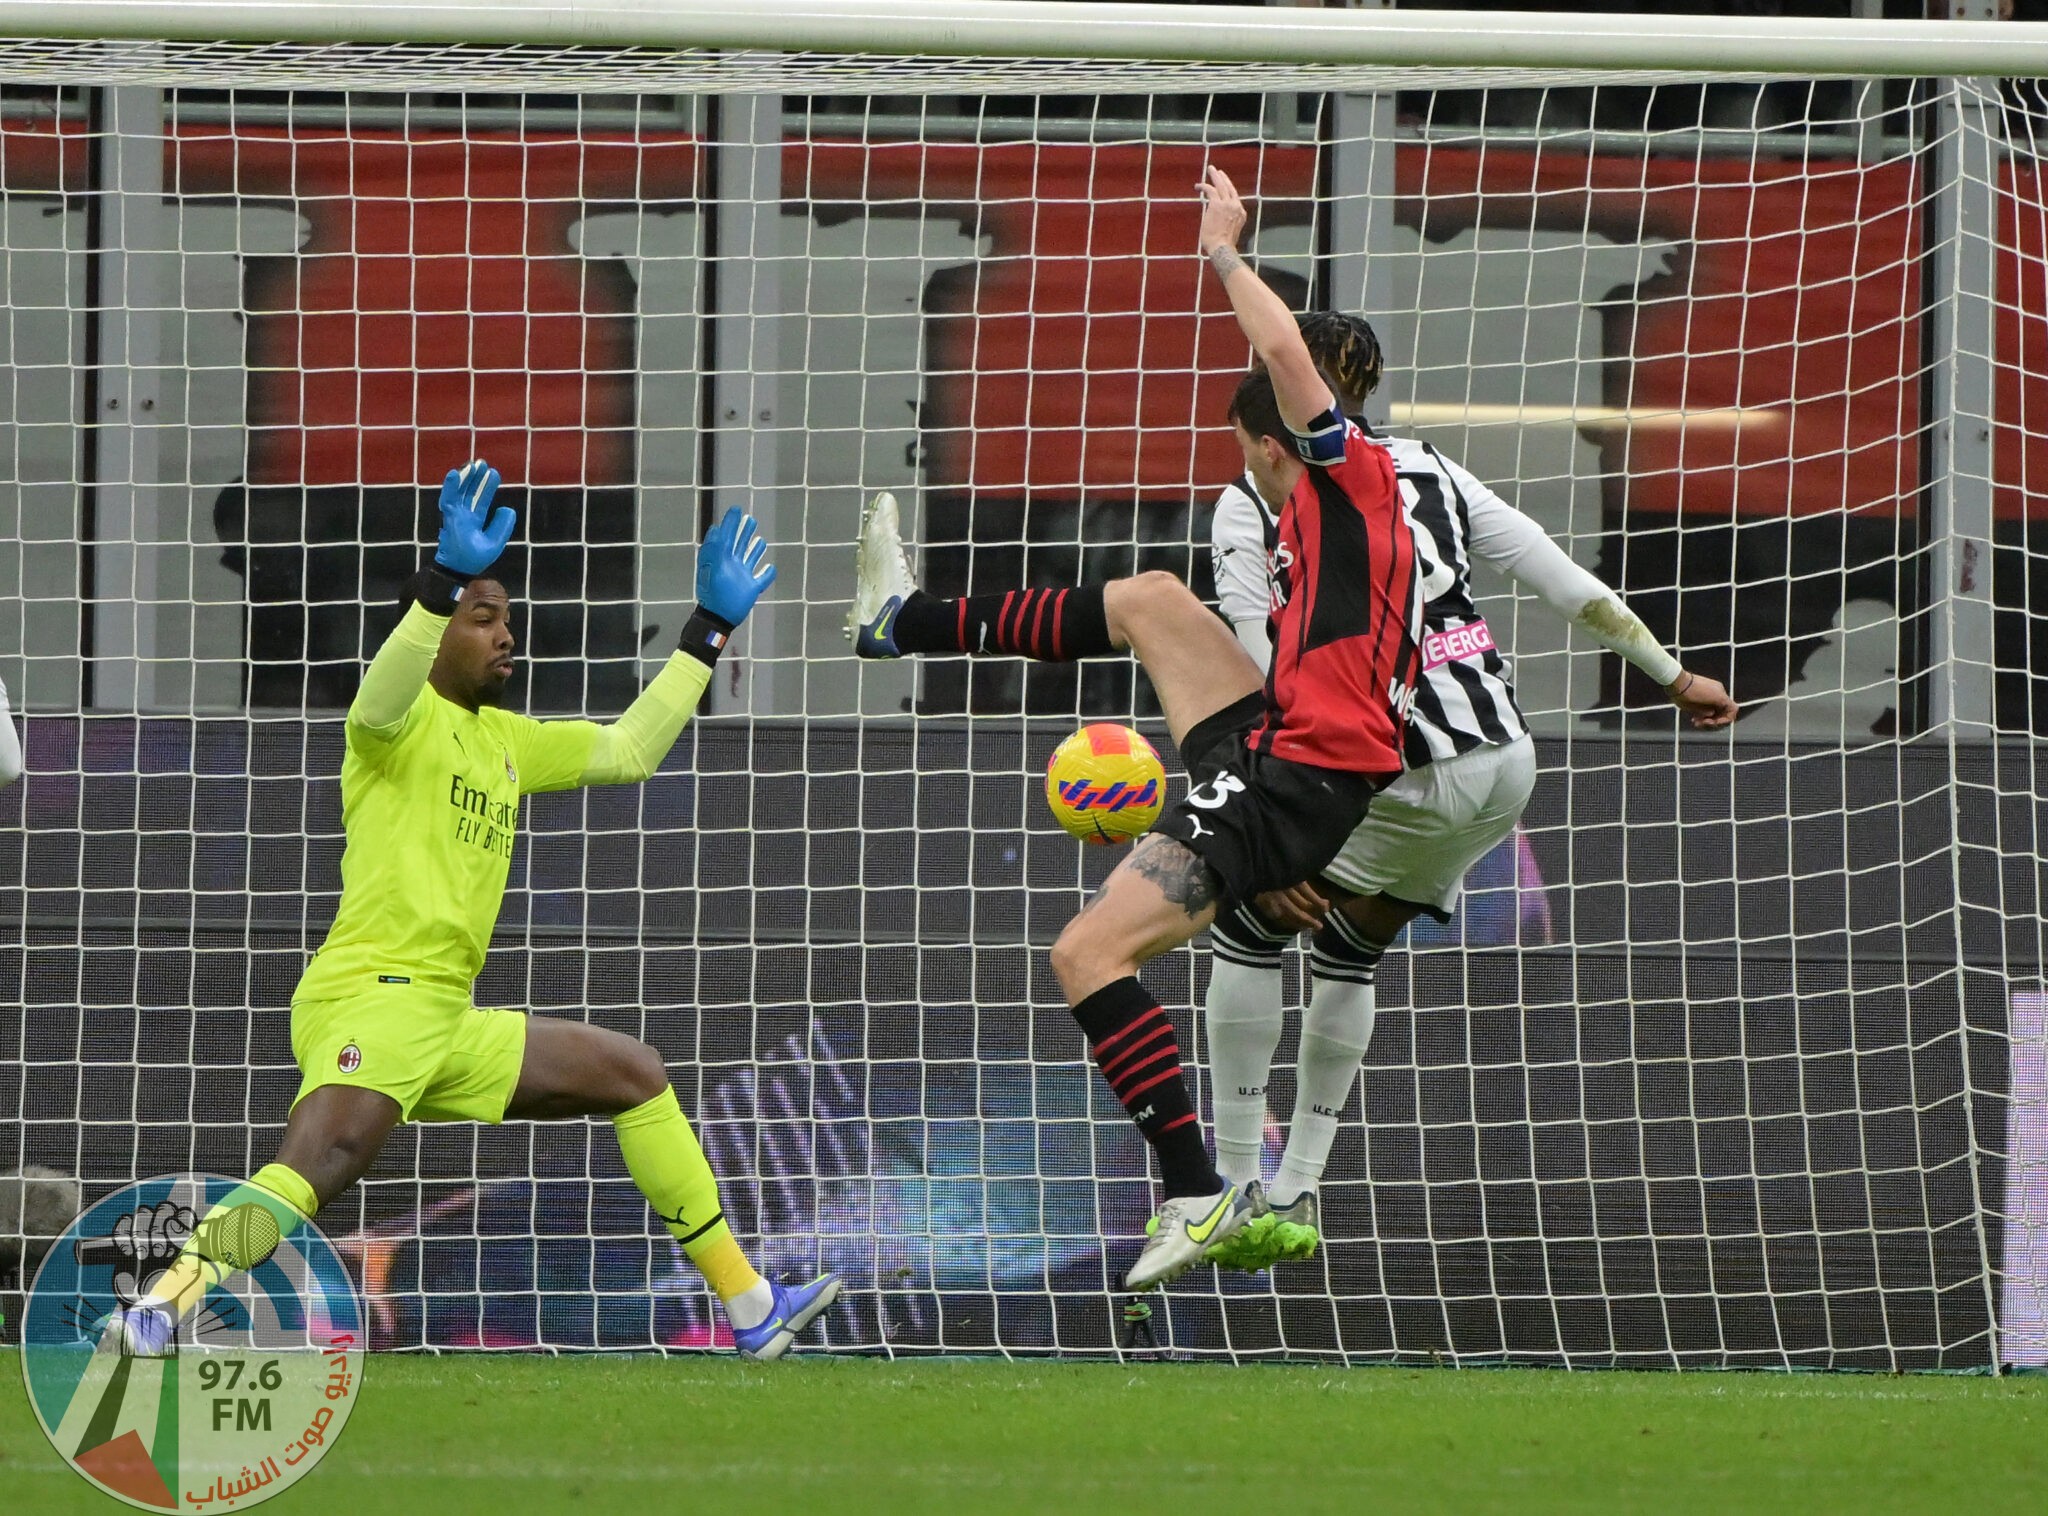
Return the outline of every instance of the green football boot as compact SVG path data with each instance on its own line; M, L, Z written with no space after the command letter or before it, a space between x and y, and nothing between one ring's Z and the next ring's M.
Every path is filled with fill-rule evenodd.
M1279 1255L1274 1250L1273 1237L1276 1221L1259 1180L1246 1185L1246 1198L1252 1203L1252 1216L1238 1232L1210 1247L1204 1254L1205 1261L1215 1266L1247 1272L1257 1272L1269 1268Z
M1274 1262L1307 1260L1314 1257L1321 1241L1319 1205L1315 1192L1309 1190L1285 1208L1268 1208L1267 1215L1273 1223L1270 1234Z

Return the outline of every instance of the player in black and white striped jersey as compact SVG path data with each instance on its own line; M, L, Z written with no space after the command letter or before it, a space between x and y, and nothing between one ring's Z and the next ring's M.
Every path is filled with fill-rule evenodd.
M1426 600L1423 663L1403 748L1407 772L1385 790L1324 875L1339 897L1334 907L1314 882L1224 908L1211 929L1215 960L1205 1006L1219 1171L1242 1186L1259 1179L1270 1066L1281 1034L1281 955L1296 931L1313 928L1311 1001L1304 1012L1295 1105L1283 1160L1260 1217L1209 1255L1213 1262L1250 1269L1312 1254L1320 1239L1317 1189L1339 1119L1371 1038L1376 970L1383 954L1418 913L1449 921L1467 871L1512 832L1534 787L1536 759L1507 661L1473 598L1471 564L1485 561L1654 679L1697 728L1721 728L1734 721L1737 707L1717 680L1685 670L1610 588L1571 560L1540 526L1428 443L1373 433L1393 458L1411 526ZM1215 509L1212 543L1219 607L1255 660L1267 665L1278 518L1247 474L1225 489ZM1381 350L1369 324L1357 316L1318 313L1298 318L1312 355L1337 386L1343 411L1355 416L1382 376Z
M1412 768L1491 745L1508 746L1527 733L1505 660L1471 599L1467 510L1475 510L1485 524L1541 533L1541 528L1427 443L1368 431L1393 456L1420 553L1427 561L1428 632L1435 635L1434 653L1427 649L1405 744L1405 757ZM1227 487L1219 498L1212 528L1212 550L1219 607L1246 647L1262 664L1271 658L1265 618L1272 594L1269 559L1277 540L1275 514L1256 494L1248 474ZM1657 647L1658 662L1637 662L1655 677L1678 664ZM1600 582L1571 564L1575 575L1596 585Z

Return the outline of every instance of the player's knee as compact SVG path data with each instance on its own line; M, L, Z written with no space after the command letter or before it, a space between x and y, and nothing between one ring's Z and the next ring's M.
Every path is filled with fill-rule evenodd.
M1070 1003L1076 1003L1104 985L1122 976L1128 969L1120 969L1115 961L1116 956L1091 928L1085 915L1070 922L1053 944L1050 955L1053 971Z
M1169 571L1149 570L1130 576L1128 583L1148 598L1169 598L1188 593L1185 583Z
M1052 945L1049 956L1052 969L1063 990L1071 996L1072 986L1083 967L1085 956L1085 949L1076 930L1077 922L1070 922Z
M1137 628L1147 622L1170 616L1187 604L1200 605L1185 584L1171 573L1154 570L1112 582L1105 597L1105 609L1113 639L1122 645L1130 645Z
M1154 570L1135 575L1129 582L1135 592L1137 604L1150 613L1169 613L1191 603L1199 605L1193 593L1181 579L1169 572Z
M622 1108L630 1108L656 1098L670 1086L666 1066L659 1051L645 1042L634 1042L620 1055L617 1079L620 1092L626 1103Z

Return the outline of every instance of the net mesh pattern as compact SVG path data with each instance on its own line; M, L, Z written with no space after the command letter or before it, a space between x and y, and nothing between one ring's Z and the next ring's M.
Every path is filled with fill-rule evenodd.
M1980 1369L2048 1357L2048 1095L2042 1066L2040 694L2048 669L2036 500L2048 378L2038 102L2028 87L809 58L504 49L13 44L1 48L0 351L0 666L24 729L28 777L0 794L0 1165L49 1164L100 1188L174 1167L245 1173L270 1157L295 1087L288 1004L339 894L341 715L416 563L442 470L481 453L505 471L524 665L512 702L537 714L615 717L674 643L707 515L743 503L762 520L781 578L720 668L707 709L648 785L534 798L479 1002L613 1026L660 1048L765 1270L842 1269L850 1300L823 1328L832 1349L1294 1356L1343 1361ZM1322 1254L1268 1278L1190 1275L1132 1337L1118 1287L1152 1202L1144 1147L1092 1073L1045 949L1115 860L1058 832L1041 800L1045 756L1079 719L1132 721L1171 752L1150 685L1127 663L858 662L842 638L862 503L895 490L928 588L949 595L1169 569L1212 597L1211 516L1241 464L1221 415L1249 352L1194 249L1194 180L1214 161L1254 199L1247 256L1294 307L1368 311L1389 358L1369 419L1429 442L1513 503L1750 709L1729 740L1680 733L1657 689L1571 630L1531 588L1482 564L1474 584L1535 736L1541 778L1519 832L1476 867L1450 925L1421 920L1381 970L1377 1029L1326 1175ZM715 1308L628 1180L603 1123L406 1128L373 1175L321 1219L353 1240L383 1347L691 1348L715 1341ZM1147 970L1197 1063L1209 954L1200 944ZM1291 958L1273 1116L1291 1110L1303 963Z

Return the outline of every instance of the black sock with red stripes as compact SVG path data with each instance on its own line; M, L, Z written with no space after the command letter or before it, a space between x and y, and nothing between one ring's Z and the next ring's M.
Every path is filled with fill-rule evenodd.
M917 591L900 608L890 635L902 653L984 653L1057 662L1104 656L1117 652L1108 633L1103 586L1098 584L1054 589L1029 589L955 599L942 599Z
M1206 1147L1185 1076L1173 1026L1157 1002L1135 977L1123 978L1095 992L1073 1010L1099 1069L1158 1157L1165 1198L1216 1194L1225 1188Z

